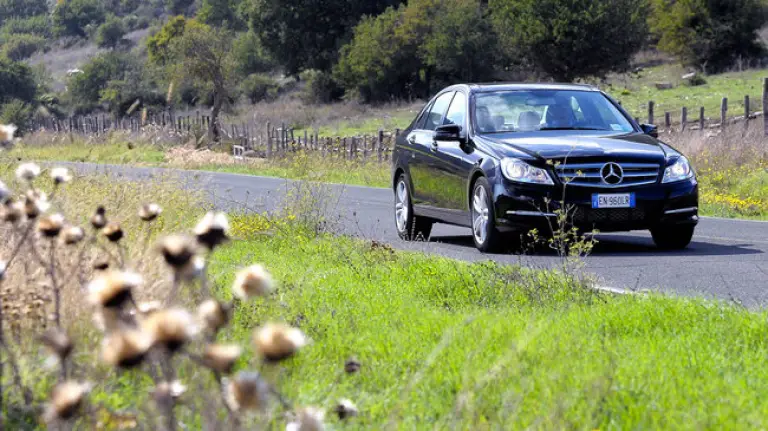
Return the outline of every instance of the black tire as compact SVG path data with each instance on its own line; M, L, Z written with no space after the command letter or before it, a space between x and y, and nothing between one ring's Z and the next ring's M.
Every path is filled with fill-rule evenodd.
M433 226L433 220L418 216L414 214L411 196L411 191L409 177L405 174L401 174L396 183L394 189L394 213L396 229L400 238L407 241L428 240ZM404 223L398 222L398 212L400 208L399 204L403 205L402 208L406 211ZM401 203L401 197L399 193L401 183L405 192L405 202Z
M690 243L694 234L695 226L691 225L678 225L674 226L662 226L651 229L652 237L658 248L666 250L680 250L686 248Z
M502 234L497 230L496 225L495 213L490 185L485 177L479 177L473 185L470 197L470 212L471 216L470 223L473 241L477 249L484 253L491 253L499 251L502 243ZM478 212L474 201L477 196L484 201L486 211L484 211L486 218L484 226L476 230L476 225ZM482 195L478 196L480 189L482 189Z

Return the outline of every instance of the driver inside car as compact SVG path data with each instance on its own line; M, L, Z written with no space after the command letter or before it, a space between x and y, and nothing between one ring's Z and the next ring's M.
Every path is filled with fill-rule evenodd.
M563 101L559 101L555 104L547 106L545 118L545 125L541 128L569 128L574 127L576 123L576 119L569 103Z

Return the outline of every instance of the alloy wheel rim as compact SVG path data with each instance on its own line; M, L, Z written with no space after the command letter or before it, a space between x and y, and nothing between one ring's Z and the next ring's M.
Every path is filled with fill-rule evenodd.
M484 244L487 236L487 227L489 214L489 210L487 200L487 195L484 187L477 185L473 194L473 202L472 206L473 210L473 234L475 239L478 244Z
M403 181L399 181L396 191L395 215L397 227L400 232L405 232L409 214L408 195L408 191L406 185Z

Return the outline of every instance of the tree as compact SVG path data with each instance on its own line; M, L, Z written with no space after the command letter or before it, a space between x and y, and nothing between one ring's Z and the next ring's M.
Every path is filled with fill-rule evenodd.
M234 70L235 66L231 55L232 43L232 36L226 29L214 28L189 19L182 35L171 40L170 47L170 53L173 60L169 65L170 76L181 79L189 79L204 82L211 86L213 94L213 104L211 112L211 120L208 132L210 142L219 142L219 116L225 102L234 86L235 76Z
M48 5L47 0L0 0L0 24L4 23L5 20L12 18L28 18L33 16L44 15L48 13Z
M186 14L194 2L194 0L166 0L166 5L168 9L170 14L175 15L182 15Z
M45 46L46 40L41 36L33 34L14 34L7 37L2 46L2 53L11 60L20 61L28 58Z
M75 36L84 37L88 35L86 30L89 25L97 25L103 22L105 17L105 13L98 0L59 0L53 10L52 19L55 33L61 36Z
M203 0L201 7L197 14L197 19L206 24L216 27L226 27L232 29L241 29L245 26L238 14L239 0Z
M253 31L247 31L239 34L234 40L232 51L238 73L243 76L247 76L254 73L261 73L266 72L274 68L274 62L264 50L258 37Z
M330 70L337 59L339 48L349 41L352 35L351 31L364 15L378 15L389 6L401 4L403 0L373 0L369 1L351 0L250 0L250 8L248 12L252 29L258 32L264 45L275 60L285 68L288 73L295 74L307 69Z
M29 128L33 115L33 107L28 103L14 98L13 100L0 106L0 123L5 124L12 124L18 127L19 132L24 132Z
M183 35L187 25L187 19L183 16L177 16L167 21L163 27L158 32L147 39L147 51L150 62L160 65L164 65L168 62L170 55L170 47L172 40Z
M686 65L698 67L707 71L717 72L729 68L738 58L752 58L761 54L764 48L758 40L758 31L766 21L761 0L681 0L673 2L666 0L652 0L653 12L650 20L651 30L658 39L658 48L676 56Z
M611 71L625 70L629 67L632 56L642 46L647 34L646 16L647 12L647 0L606 0L602 1L584 0L520 0L513 2L505 0L489 0L494 24L509 58L525 58L537 68L558 80L568 82L585 77L599 77Z
M6 58L0 58L0 104L5 104L13 99L17 99L23 102L30 103L34 103L37 93L37 87L32 70L29 66L20 62L15 62Z
M121 19L113 15L110 15L105 22L98 27L95 36L95 42L99 47L112 49L117 47L123 42L126 31L125 27Z

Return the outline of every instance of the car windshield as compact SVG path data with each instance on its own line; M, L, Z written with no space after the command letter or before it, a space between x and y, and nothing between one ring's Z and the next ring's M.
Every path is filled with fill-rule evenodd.
M565 90L516 90L481 93L475 95L475 119L477 130L482 133L533 132L551 130L594 130L632 133L634 128L624 115L600 92Z

